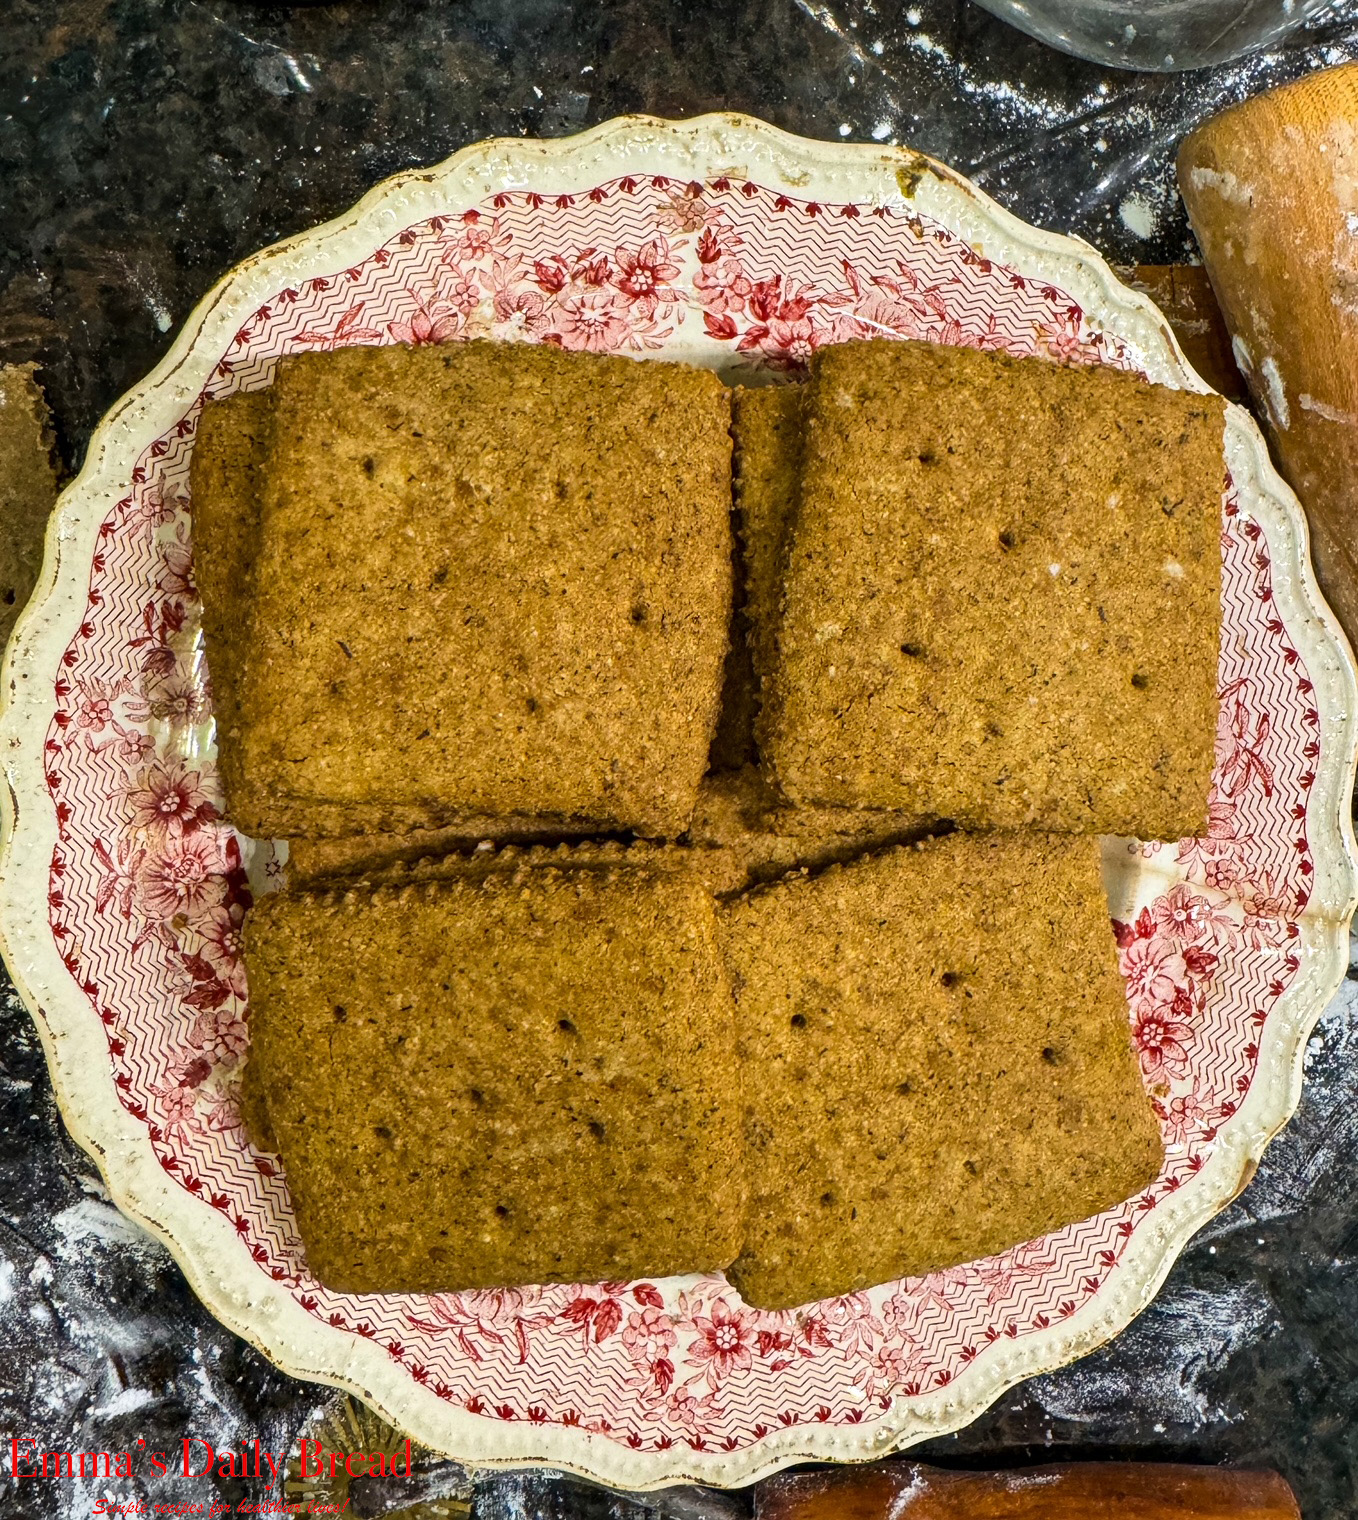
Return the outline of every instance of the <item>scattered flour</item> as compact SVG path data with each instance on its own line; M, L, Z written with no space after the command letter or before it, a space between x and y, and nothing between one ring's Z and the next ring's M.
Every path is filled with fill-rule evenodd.
M154 1248L154 1243L142 1229L110 1204L94 1198L84 1198L56 1214L52 1221L59 1238L55 1245L55 1252L63 1260L70 1261L87 1250L87 1242L93 1241L106 1247L132 1246Z
M1265 356L1260 367L1260 373L1265 385L1268 408L1275 424L1285 431L1290 425L1290 410L1282 377L1275 359L1271 356Z
M1157 219L1156 209L1143 195L1137 194L1126 197L1121 203L1119 209L1119 217L1124 226L1140 239L1149 239L1155 234Z
M1329 405L1304 392L1298 396L1298 403L1303 410L1313 413L1330 422L1351 425L1358 424L1358 414Z
M1228 203L1244 206L1252 204L1254 191L1252 186L1242 183L1234 173L1197 166L1189 171L1189 179L1194 188L1200 190L1213 189Z

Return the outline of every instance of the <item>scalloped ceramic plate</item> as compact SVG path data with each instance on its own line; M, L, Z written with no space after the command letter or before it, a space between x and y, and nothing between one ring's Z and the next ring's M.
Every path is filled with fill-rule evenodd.
M4 956L42 1032L63 1114L122 1208L166 1241L209 1309L293 1374L350 1389L420 1441L472 1463L548 1462L622 1486L744 1482L800 1459L866 1459L965 1424L1017 1379L1059 1366L1113 1336L1148 1302L1190 1234L1236 1194L1298 1099L1304 1038L1344 974L1355 878L1349 803L1355 756L1355 671L1346 643L1316 590L1302 517L1245 413L1229 411L1223 513L1222 713L1209 838L1164 844L1106 843L1107 880L1128 985L1131 1029L1168 1141L1165 1172L1145 1194L1101 1216L992 1259L781 1315L748 1310L720 1277L420 1297L332 1295L308 1278L276 1160L248 1147L236 1111L246 1011L235 939L242 907L280 868L272 847L242 842L220 821L184 492L202 398L266 385L279 355L299 348L455 339L470 333L691 360L729 373L798 368L820 343L883 332L1139 369L1158 382L1200 390L1161 317L1084 245L1024 226L951 172L908 151L806 142L737 116L682 122L624 118L567 141L486 141L436 168L387 181L342 219L251 258L216 287L189 320L163 364L108 415L50 526L44 578L13 639L5 672L3 930Z

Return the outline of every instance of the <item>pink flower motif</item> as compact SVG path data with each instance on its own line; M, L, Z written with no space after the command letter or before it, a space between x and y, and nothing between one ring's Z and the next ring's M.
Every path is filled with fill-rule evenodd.
M444 262L454 266L459 259L476 260L483 258L489 253L504 254L512 247L513 240L511 235L503 231L500 220L497 216L488 224L482 221L467 224L456 242L444 255Z
M168 767L157 762L139 774L136 786L129 790L128 799L132 812L131 824L135 828L144 828L157 839L193 832L219 815L201 783L201 772L186 771L181 760L175 758Z
M883 1333L883 1322L874 1314L871 1302L866 1292L858 1292L827 1301L818 1306L817 1313L828 1340L848 1356L866 1355Z
M118 760L131 767L137 767L155 748L155 741L147 733L135 728L125 728L114 719L110 725L114 733L97 743L91 738L89 747L96 752L112 751Z
M622 1331L622 1342L632 1366L634 1375L630 1382L645 1402L663 1399L673 1384L675 1371L672 1354L678 1340L671 1318L664 1310L649 1306L629 1314Z
M673 1350L678 1343L671 1316L663 1309L648 1306L628 1314L622 1333L622 1343L635 1364L649 1367L657 1358Z
M475 310L480 301L481 295L480 289L474 277L458 270L452 283L446 292L449 303L465 317Z
M204 1109L203 1120L208 1130L217 1133L234 1133L244 1130L240 1110L240 1091L238 1082L232 1082L220 1088L205 1088L201 1090L202 1105Z
M136 880L137 904L146 917L158 922L167 922L181 914L191 917L205 914L207 910L222 903L227 895L226 865L217 840L206 830L175 837L169 835L160 847L147 850L138 868Z
M1194 1093L1174 1097L1166 1107L1163 1128L1166 1140L1176 1144L1184 1143L1190 1133L1205 1128L1210 1117L1209 1110Z
M1168 943L1181 946L1196 945L1229 933L1233 927L1230 919L1218 906L1181 883L1173 887L1168 893L1156 900L1152 907L1152 916L1157 930Z
M923 311L919 303L895 297L881 289L873 289L868 292L851 313L844 314L836 319L836 335L842 330L845 339L879 337L920 338L924 333L927 325L922 321Z
M677 293L666 283L680 274L679 266L671 261L669 244L664 237L658 237L634 249L622 245L617 248L615 282L619 290L632 300L647 319L653 317L660 302L671 303L678 299Z
M628 303L615 289L604 287L565 292L559 297L554 335L564 349L597 352L615 351L626 342L629 330L627 315Z
M413 346L443 342L455 337L463 324L462 313L441 303L426 304L407 286L407 293L417 309L414 315L405 321L387 323L388 331L394 340Z
M671 194L657 211L657 226L664 230L677 233L688 233L699 232L710 223L719 222L721 213L717 208L708 206L700 196L684 194Z
M752 1364L751 1342L753 1338L751 1315L745 1310L730 1308L724 1299L714 1301L710 1315L694 1315L692 1323L697 1333L689 1349L688 1365L704 1367L713 1387L733 1371L749 1369Z
M199 722L206 716L207 706L205 693L192 677L179 669L177 664L167 676L156 676L148 681L144 690L147 715L169 722L176 727L187 727Z
M871 1370L863 1376L864 1391L870 1397L889 1392L898 1392L928 1369L931 1364L921 1344L909 1333L903 1332L896 1338L883 1342L872 1354L869 1365Z
M201 1133L201 1126L196 1115L196 1096L194 1088L183 1086L173 1080L152 1085L150 1090L159 1100L162 1127L168 1136L181 1136L191 1133Z
M249 1042L246 1024L237 1013L226 1007L200 1014L195 1020L190 1035L192 1045L211 1061L214 1066L231 1065L238 1061L246 1052Z
M194 574L191 548L186 544L176 540L160 544L160 551L163 567L157 582L157 587L169 596L181 596L196 600L198 595Z
M541 293L531 289L513 290L506 288L497 291L494 297L493 308L496 321L529 334L540 334L551 324Z
M1056 328L1043 326L1038 329L1036 336L1036 349L1059 363L1069 363L1085 359L1087 346L1080 336L1078 329Z
M1140 1015L1133 1029L1133 1041L1138 1051L1142 1071L1150 1078L1181 1077L1187 1073L1186 1042L1192 1033L1186 1024L1171 1019L1167 1013L1145 1012Z
M491 248L492 238L491 229L478 224L466 228L457 244L457 252L462 258L479 259Z
M743 313L748 298L754 288L754 283L744 272L740 260L727 254L709 266L703 266L694 277L694 287L700 304L714 315Z
M772 367L792 370L804 369L809 363L812 355L822 342L822 336L816 330L808 315L792 320L775 317L768 322L766 335L757 344Z
M187 512L189 504L187 498L181 495L167 494L162 483L146 484L139 494L135 495L131 505L126 511L127 522L155 527L171 523L180 512Z
M1186 976L1186 967L1182 956L1163 940L1154 937L1147 939L1136 939L1119 953L1130 1002L1138 1012L1148 1012L1172 1006Z
M76 714L77 728L97 733L114 720L112 703L119 693L117 686L92 678L79 682L80 699Z
M693 1392L688 1384L674 1390L667 1403L654 1413L648 1413L649 1419L664 1415L692 1435L707 1435L724 1415L724 1409L717 1403L715 1392L711 1392L699 1399Z
M200 953L236 997L246 998L248 991L245 969L241 956L244 909L234 902L228 906L219 905L211 907L196 923L202 942Z
M1277 881L1272 872L1265 872L1261 881L1249 884L1244 900L1244 915L1243 934L1248 943L1255 949L1280 946L1288 938L1287 927L1296 912L1294 899L1281 882Z
M1183 838L1177 844L1176 860L1191 870L1196 866L1202 867L1206 885L1225 888L1233 885L1238 873L1230 854L1238 841L1236 816L1238 807L1234 802L1214 796L1209 802L1208 832L1206 838Z

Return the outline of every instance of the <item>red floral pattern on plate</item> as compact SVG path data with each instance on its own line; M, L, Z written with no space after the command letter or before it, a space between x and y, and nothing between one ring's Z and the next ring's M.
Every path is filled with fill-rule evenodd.
M202 395L145 452L99 531L85 619L63 658L45 764L60 836L50 867L50 932L106 1028L113 1081L171 1179L231 1220L261 1271L334 1330L375 1341L417 1384L485 1419L578 1426L634 1449L736 1451L783 1427L873 1423L895 1402L944 1387L991 1347L1068 1319L1112 1282L1128 1244L1203 1161L1252 1083L1263 1025L1299 965L1294 946L1312 875L1305 811L1322 740L1308 675L1273 604L1268 541L1228 489L1223 512L1222 708L1208 837L1126 848L1157 859L1169 884L1116 927L1133 1036L1168 1146L1164 1174L1141 1196L1096 1218L984 1261L780 1314L751 1310L721 1277L419 1296L334 1295L308 1278L276 1159L250 1149L238 1121L239 1073L248 1038L238 934L252 894L280 869L271 847L240 840L221 818L192 556L186 472L202 399L267 384L282 353L355 344L444 342L480 335L596 352L672 353L721 367L798 371L822 344L883 334L1133 368L1125 346L1091 326L1067 294L986 259L944 227L898 207L800 201L749 182L620 178L577 196L516 191L404 228L359 263L274 292L238 331Z

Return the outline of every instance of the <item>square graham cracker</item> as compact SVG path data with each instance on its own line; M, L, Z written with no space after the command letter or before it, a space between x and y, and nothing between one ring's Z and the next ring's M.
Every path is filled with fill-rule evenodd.
M251 990L251 1048L311 1269L329 1288L357 1292L446 1291L538 1282L602 1281L721 1269L740 1248L745 1190L733 1010L718 951L713 903L705 888L689 877L621 867L611 869L494 871L479 882L451 879L322 895L277 894L261 901L246 920L245 955Z
M1221 398L1155 387L1130 374L909 341L874 340L828 347L817 353L805 406L806 434L800 499L786 571L772 692L766 687L763 757L793 802L897 809L978 829L1027 827L1169 839L1204 831L1216 725L1224 411Z
M279 367L239 705L240 778L234 820L253 835L357 833L519 817L674 836L690 816L716 721L732 594L729 399L714 374L682 365L567 353L545 346L476 342L423 348L360 348L291 357Z
M1130 1041L1126 1001L1093 838L1033 835L950 836L760 888L720 909L723 943L735 993L746 1099L747 1162L751 1191L745 1248L728 1275L749 1302L766 1309L785 1308L984 1257L1111 1207L1154 1180L1162 1161L1161 1138Z

